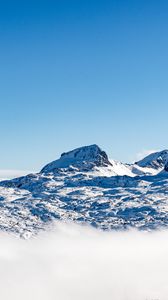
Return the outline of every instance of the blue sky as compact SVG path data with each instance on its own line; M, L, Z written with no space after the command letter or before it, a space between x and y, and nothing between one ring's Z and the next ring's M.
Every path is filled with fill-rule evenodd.
M105 149L111 158L127 161L133 160L138 152L150 149L163 149L168 147L166 136L168 125L167 113L168 109L168 17L168 2L151 0L146 1L140 0L135 1L119 0L114 1L100 0L93 0L17 1L8 1L0 1L0 80L1 84L0 93L0 117L1 139L0 169L38 170L46 163L56 158L63 152L79 146L96 143Z

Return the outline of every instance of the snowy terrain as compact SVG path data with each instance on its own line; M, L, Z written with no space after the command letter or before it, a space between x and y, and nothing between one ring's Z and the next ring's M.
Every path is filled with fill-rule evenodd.
M126 164L109 159L106 153L100 149L97 145L92 145L79 148L61 155L61 158L47 165L38 173L0 182L0 204L1 208L0 223L0 229L27 238L48 227L52 226L53 221L57 220L68 221L73 221L80 224L88 224L106 230L116 229L135 228L149 230L166 227L168 226L168 168L167 164L168 160L168 150L163 151L151 154L142 160L133 164Z

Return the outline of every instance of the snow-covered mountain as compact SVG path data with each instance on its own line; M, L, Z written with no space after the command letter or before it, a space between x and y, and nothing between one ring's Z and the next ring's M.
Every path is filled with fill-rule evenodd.
M0 182L0 204L1 208L0 223L0 229L18 234L25 237L36 233L40 230L52 225L53 220L72 221L89 224L102 229L121 229L131 227L135 227L141 229L152 229L168 225L168 167L167 163L168 159L168 150L163 151L151 154L142 160L133 164L126 164L109 159L106 153L100 149L97 145L92 145L79 148L69 152L63 153L59 159L46 165L38 174L32 174L11 180Z
M140 167L144 168L151 168L157 170L161 170L165 165L168 160L168 150L163 150L163 151L152 153L148 155L148 156L141 160L135 163Z
M89 146L81 147L80 148L70 151L61 155L60 159L57 160L51 163L50 163L41 170L42 173L46 173L53 172L57 169L60 168L68 168L73 167L79 170L83 170L85 171L93 169L95 167L106 167L111 166L111 164L106 153L100 149L97 145L93 145Z
M62 154L60 158L46 165L41 171L41 173L47 173L54 172L61 168L62 169L74 170L80 172L88 172L93 175L99 175L110 176L123 175L134 176L133 172L124 164L120 162L114 160L110 160L107 155L106 152L101 150L99 146L95 145L89 145L91 146L86 146L78 148L74 150Z
M89 145L91 146L86 146L78 148L74 150L62 154L60 158L50 163L44 167L41 171L41 173L47 173L52 172L60 168L65 168L74 169L80 171L92 171L93 174L98 174L102 175L107 176L125 175L133 177L139 175L156 175L162 170L168 159L168 149L160 152L153 153L149 155L142 160L134 163L135 164L127 164L117 161L108 158L106 152L101 150L97 145Z

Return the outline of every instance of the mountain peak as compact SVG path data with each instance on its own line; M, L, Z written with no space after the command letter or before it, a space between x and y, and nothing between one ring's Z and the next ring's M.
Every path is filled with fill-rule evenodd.
M168 151L167 149L159 152L155 152L150 154L141 160L135 163L139 166L142 167L146 167L150 168L159 169L164 168L164 167L168 160Z
M100 147L95 144L87 146L85 146L72 150L68 152L62 153L60 159L57 160L50 163L44 167L41 171L42 172L47 173L52 172L56 169L61 168L67 168L71 166L76 167L80 169L91 169L96 166L99 167L105 167L111 164L105 151L102 151Z

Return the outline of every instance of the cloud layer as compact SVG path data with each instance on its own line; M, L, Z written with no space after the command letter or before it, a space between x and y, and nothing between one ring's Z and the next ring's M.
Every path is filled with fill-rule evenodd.
M3 300L15 299L19 300L23 299L40 300L94 300L113 300L167 300L168 290L167 280L168 270L168 262L167 258L168 250L168 232L142 233L134 231L123 233L119 232L105 233L86 227L79 226L71 224L62 224L58 223L54 232L42 234L36 238L31 240L25 241L1 234L0 261L0 293Z
M9 170L0 170L0 180L10 179L26 175L32 172L28 171L18 170L11 170L7 169Z

